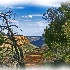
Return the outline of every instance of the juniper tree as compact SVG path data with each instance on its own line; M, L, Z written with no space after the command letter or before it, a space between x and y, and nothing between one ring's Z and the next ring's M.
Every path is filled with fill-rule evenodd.
M69 49L70 50L70 45L69 42L70 42L70 38L69 37L70 37L70 32L69 32L69 29L70 29L70 23L69 23L69 20L70 20L70 3L61 3L61 7L58 8L49 8L46 13L43 14L43 19L44 19L50 23L48 26L46 26L46 28L44 29L44 33L43 33L44 40L46 44L48 45L49 48L49 50L47 51L47 53L46 53L46 58L48 54L49 54L49 57L51 57L51 56L55 56L57 60L58 59L59 60L59 59L62 59L64 63L65 62L67 56L70 55ZM68 59L70 64L70 59ZM66 25L66 22L67 22L67 25ZM67 52L69 53L67 54ZM50 55L49 53L51 53ZM67 47L67 46L69 46ZM68 50L68 51L67 50ZM48 54L47 54L48 53ZM69 57L68 57L69 58Z
M5 37L4 36L1 32L3 32L5 30L9 31L7 32L8 33L4 35L8 37L4 39L3 43L8 44L10 44L12 48L12 53L13 51L13 47L15 50L16 58L15 58L18 63L18 66L19 64L20 68L23 68L25 65L24 61L24 57L23 52L21 48L17 43L17 41L14 36L15 34L13 31L12 26L14 26L18 28L19 27L14 24L15 25L10 24L12 23L11 20L13 20L14 22L15 18L15 13L14 15L13 11L11 11L10 7L9 10L4 12L0 12L0 17L3 22L2 23L0 26L1 30L0 28L0 32L3 36L1 37ZM9 39L13 42L12 43L6 42L7 39ZM14 16L13 18L11 17ZM2 39L1 38L1 40L2 40ZM14 56L15 56L15 55L14 54ZM13 58L14 58L14 57L13 56Z

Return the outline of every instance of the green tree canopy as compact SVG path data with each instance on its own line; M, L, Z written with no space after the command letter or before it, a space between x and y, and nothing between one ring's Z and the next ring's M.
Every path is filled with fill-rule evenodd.
M69 50L70 52L70 43L69 45L70 41L70 3L61 3L61 7L57 8L49 8L46 13L43 14L43 19L47 20L50 24L47 26L46 27L44 30L43 36L44 38L45 43L47 44L49 48L48 52L52 52L53 55L57 55L55 57L58 59L63 59L65 62L67 56L69 58L70 56L69 57L70 53ZM70 63L70 59L68 59L69 61L68 62ZM48 55L47 52L46 55Z

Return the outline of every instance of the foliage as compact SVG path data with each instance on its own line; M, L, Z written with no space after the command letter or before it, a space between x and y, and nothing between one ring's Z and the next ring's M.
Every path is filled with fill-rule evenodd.
M13 53L13 51L15 52L14 56L15 56L15 54L17 55L16 58L13 59L16 59L16 61L19 62L17 63L17 67L20 66L20 68L23 68L23 66L25 66L25 64L23 60L24 59L23 52L20 46L17 44L17 41L14 36L16 33L13 32L12 26L14 26L18 28L18 26L10 24L12 23L11 20L13 20L14 21L15 20L15 13L13 13L13 11L12 12L10 8L8 9L8 11L5 10L4 12L0 12L0 18L1 18L1 20L3 21L2 24L0 25L0 32L2 35L1 37L3 36L4 38L4 39L2 37L0 42L5 43L5 44L10 44L12 49L12 53ZM3 32L4 30L7 30L8 31L7 34L5 36L7 36L7 37L4 37L3 33L1 33L1 32ZM10 40L12 41L12 43L6 41L9 39ZM5 53L8 52L6 51ZM15 49L13 50L13 48ZM6 46L3 46L6 47ZM14 17L13 17L14 16ZM12 18L13 17L13 18ZM15 50L15 51L14 51ZM4 53L3 53L4 54ZM23 65L23 66L22 66Z
M4 41L4 37L3 39L2 35L0 35L0 45L2 45Z
M33 50L34 49L38 47L30 43L25 43L27 44L23 44L22 47L21 45L23 52L28 52L26 51L32 52Z
M12 48L2 47L0 45L0 65L2 66L6 65L4 66L11 67L9 66L13 65L14 60L13 62L14 59L13 56L15 55L13 54L15 51L12 52ZM1 65L1 63L2 63L2 64Z
M47 26L46 27L44 30L43 36L44 38L45 43L48 45L49 49L47 52L52 52L53 57L56 58L58 59L56 60L62 59L65 63L66 59L66 56L67 58L70 54L69 49L70 51L70 3L61 3L61 7L57 8L49 8L46 13L43 14L43 19L47 20L50 24ZM69 60L68 63L70 63L70 59L67 60ZM46 53L46 57L48 54L49 53ZM51 56L50 53L49 56ZM56 55L55 57L53 56ZM55 65L55 62L54 63Z

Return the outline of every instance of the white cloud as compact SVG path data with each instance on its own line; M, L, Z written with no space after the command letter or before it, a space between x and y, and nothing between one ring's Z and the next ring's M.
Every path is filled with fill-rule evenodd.
M24 28L24 25L22 29L22 26L21 28L23 31L24 32L18 31L19 35L20 34L27 36L41 36L43 34L44 28L38 28L33 26L28 28L28 26Z
M21 16L23 18L30 18L37 17L41 16L42 18L42 14L33 14L29 15Z
M23 15L22 18L24 17Z
M9 8L16 9L24 9L26 7L22 7L20 6L18 7L11 7Z
M24 16L20 16L23 18L32 18L32 15L26 15Z
M59 3L67 1L70 1L68 0L0 0L0 5L4 6L8 5L21 4L29 4L42 6L52 6L57 7L61 5Z
M34 22L28 22L24 24L24 22L21 23L21 22L20 23L15 23L20 25L18 25L20 28L13 28L14 31L18 32L18 34L25 35L25 36L41 36L42 35L45 28L45 26L42 27L42 26L39 26L35 23ZM19 30L22 29L22 31ZM25 20L28 21L28 20ZM13 23L13 24L15 24ZM23 32L22 32L23 31Z
M21 28L12 27L13 31L18 32L18 34L25 35L25 36L41 36L43 33L44 32L45 26L47 23L44 22L44 21L39 21L35 23L35 22L31 22L31 20L26 20L22 22L19 22L17 20L14 21L12 20L13 23L12 23L12 25L16 25ZM25 23L25 21L30 21L30 22L27 22ZM22 29L23 30L23 32L19 30ZM4 32L7 33L6 29ZM15 23L15 22L17 22ZM42 23L43 22L43 24ZM24 23L25 23L25 24ZM41 24L40 23L41 23Z
M14 20L10 20L10 22L14 23L18 23L20 21Z
M27 14L26 16L20 16L23 18L28 18Z
M29 18L32 18L32 15L28 15Z

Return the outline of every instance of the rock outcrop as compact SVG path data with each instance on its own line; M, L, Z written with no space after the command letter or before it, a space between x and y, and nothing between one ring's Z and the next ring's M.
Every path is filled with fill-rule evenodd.
M22 45L28 43L30 43L28 39L27 40L26 36L13 36L16 38L18 45Z
M14 36L15 38L16 41L17 39L17 44L20 46L26 43L26 44L29 43L30 43L28 39L27 40L26 36ZM10 44L3 43L1 47L6 47L4 46L8 47L12 47L11 46ZM8 42L12 44L12 41L9 39L7 39L6 42ZM8 36L5 36L5 40L7 37Z

